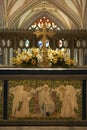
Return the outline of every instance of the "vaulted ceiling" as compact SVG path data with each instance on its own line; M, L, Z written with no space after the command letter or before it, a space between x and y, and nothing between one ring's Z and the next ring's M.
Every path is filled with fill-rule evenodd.
M0 28L19 29L17 28L26 29L34 22L39 18L43 16L45 16L49 18L61 28L64 29L87 29L87 0L0 0Z

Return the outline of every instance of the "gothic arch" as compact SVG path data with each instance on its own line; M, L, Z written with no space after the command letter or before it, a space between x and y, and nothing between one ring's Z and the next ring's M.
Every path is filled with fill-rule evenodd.
M29 0L29 5L28 3L24 5L26 6L23 6L20 8L10 17L9 21L9 25L10 27L15 23L13 22L20 18L20 16L23 16L21 15L30 9L33 8L33 7L43 1L41 0L37 1L39 0L33 0L35 1L31 0L31 3Z
M26 29L34 22L38 19L43 16L45 16L49 18L50 18L50 20L54 22L56 24L62 29L65 29L67 27L65 26L64 26L60 20L58 20L48 12L47 11L43 12L44 11L40 12L37 16L36 14L29 19L24 23L22 24L20 28L25 28Z
M34 8L35 5L39 6L38 5L39 3L43 1L39 0L40 1L37 0L33 2L32 0L31 4L28 5L28 4L24 6L23 6L17 10L9 20L9 28L11 28L13 26L17 19L19 19L22 15L24 13L29 10L29 9ZM67 17L71 19L76 26L76 28L80 28L80 23L78 18L75 13L74 15L70 10L66 8L64 10L64 7L59 3L61 2L56 1L58 2L51 0L46 2L49 2L47 3L53 5L58 9L64 13ZM28 20L30 21L30 17ZM60 20L56 18L58 21Z
M60 5L60 1L56 1L58 2L52 0L48 1L53 5L58 8L67 16L74 22L77 28L81 28L79 27L81 26L78 18L76 14L74 13L73 15L73 12L69 11L71 10L65 7L61 4Z

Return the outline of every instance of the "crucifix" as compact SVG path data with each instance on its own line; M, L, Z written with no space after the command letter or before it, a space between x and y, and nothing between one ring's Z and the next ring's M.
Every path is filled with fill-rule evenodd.
M51 31L47 31L46 28L46 26L44 25L42 29L42 31L38 30L37 29L34 33L37 37L38 39L41 35L42 36L42 40L41 38L43 45L43 61L42 65L43 67L47 67L48 66L47 57L47 51L46 47L47 35L51 37L54 35L54 32L50 30Z

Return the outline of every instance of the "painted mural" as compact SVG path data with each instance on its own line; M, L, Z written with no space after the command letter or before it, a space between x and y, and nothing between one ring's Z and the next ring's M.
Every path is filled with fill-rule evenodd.
M3 95L2 84L2 80L0 80L0 121L2 118L3 106L2 107L3 99Z
M50 120L54 119L61 120L59 119L65 120L63 119L72 120L81 120L82 114L82 82L78 80L68 80L70 81L64 80L24 80L12 80L10 81L9 82L9 92L8 105L9 115L9 119L44 119L50 119Z

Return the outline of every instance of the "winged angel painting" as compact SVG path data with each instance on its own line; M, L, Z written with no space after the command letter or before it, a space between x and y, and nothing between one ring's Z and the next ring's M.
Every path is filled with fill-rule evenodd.
M74 80L68 81L58 80L54 81L48 80L12 80L10 81L9 82L9 118L11 119L15 118L16 119L77 119L77 120L81 119L82 109L82 85L81 81Z
M3 84L2 80L0 80L0 121L2 118L3 106L3 88L2 90L3 86L2 88Z

